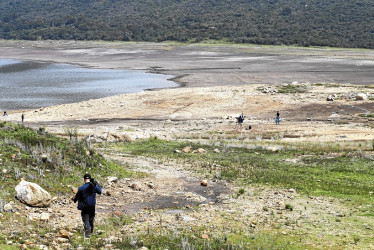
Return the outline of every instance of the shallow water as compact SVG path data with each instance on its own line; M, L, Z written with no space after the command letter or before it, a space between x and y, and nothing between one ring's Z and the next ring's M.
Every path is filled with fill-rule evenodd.
M173 77L168 75L154 74L138 71L99 69L93 69L65 64L58 64L4 59L0 59L0 111L38 108L99 98L127 93L141 92L145 89L177 87L177 83L167 80Z

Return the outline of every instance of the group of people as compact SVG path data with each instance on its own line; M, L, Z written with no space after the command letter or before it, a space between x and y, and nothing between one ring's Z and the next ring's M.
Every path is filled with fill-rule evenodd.
M21 118L22 124L24 121L25 115L23 114L22 113ZM7 112L5 111L4 110L3 116L8 116Z
M243 111L239 117L236 117L237 121L238 124L241 125L243 124L245 117L243 113ZM276 113L275 122L275 124L279 125L280 123L280 114L278 110Z

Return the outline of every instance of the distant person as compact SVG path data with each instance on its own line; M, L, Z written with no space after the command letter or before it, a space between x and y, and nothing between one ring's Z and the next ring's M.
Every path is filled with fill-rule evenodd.
M85 237L88 239L93 232L94 226L95 211L96 199L96 193L101 194L102 190L98 183L92 178L91 178L90 174L83 175L84 183L78 190L75 196L72 198L74 202L78 202L78 210L81 210L81 215L84 226L85 233Z
M24 121L24 114L22 114L21 116L22 124Z
M237 121L238 124L241 125L243 124L245 116L244 117L243 111L239 117L236 117Z
M6 111L5 110L3 116L8 116Z
M279 111L277 111L275 121L276 124L280 124L280 115Z

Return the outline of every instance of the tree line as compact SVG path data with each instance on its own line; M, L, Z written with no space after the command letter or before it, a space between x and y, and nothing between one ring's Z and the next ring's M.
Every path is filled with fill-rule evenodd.
M370 0L217 0L32 0L1 0L0 5L0 39L23 39L27 40L52 39L142 41L158 42L168 40L187 42L198 42L209 39L230 41L238 43L281 45L322 46L362 48L374 48L374 1Z

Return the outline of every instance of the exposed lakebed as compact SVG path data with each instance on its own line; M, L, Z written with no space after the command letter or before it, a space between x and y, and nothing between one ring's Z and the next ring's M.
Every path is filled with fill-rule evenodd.
M154 74L138 71L87 68L66 64L58 64L41 62L0 59L0 110L7 110L30 109L100 98L121 94L128 93L140 92L146 89L176 87L177 83L167 80L173 77L169 75Z

